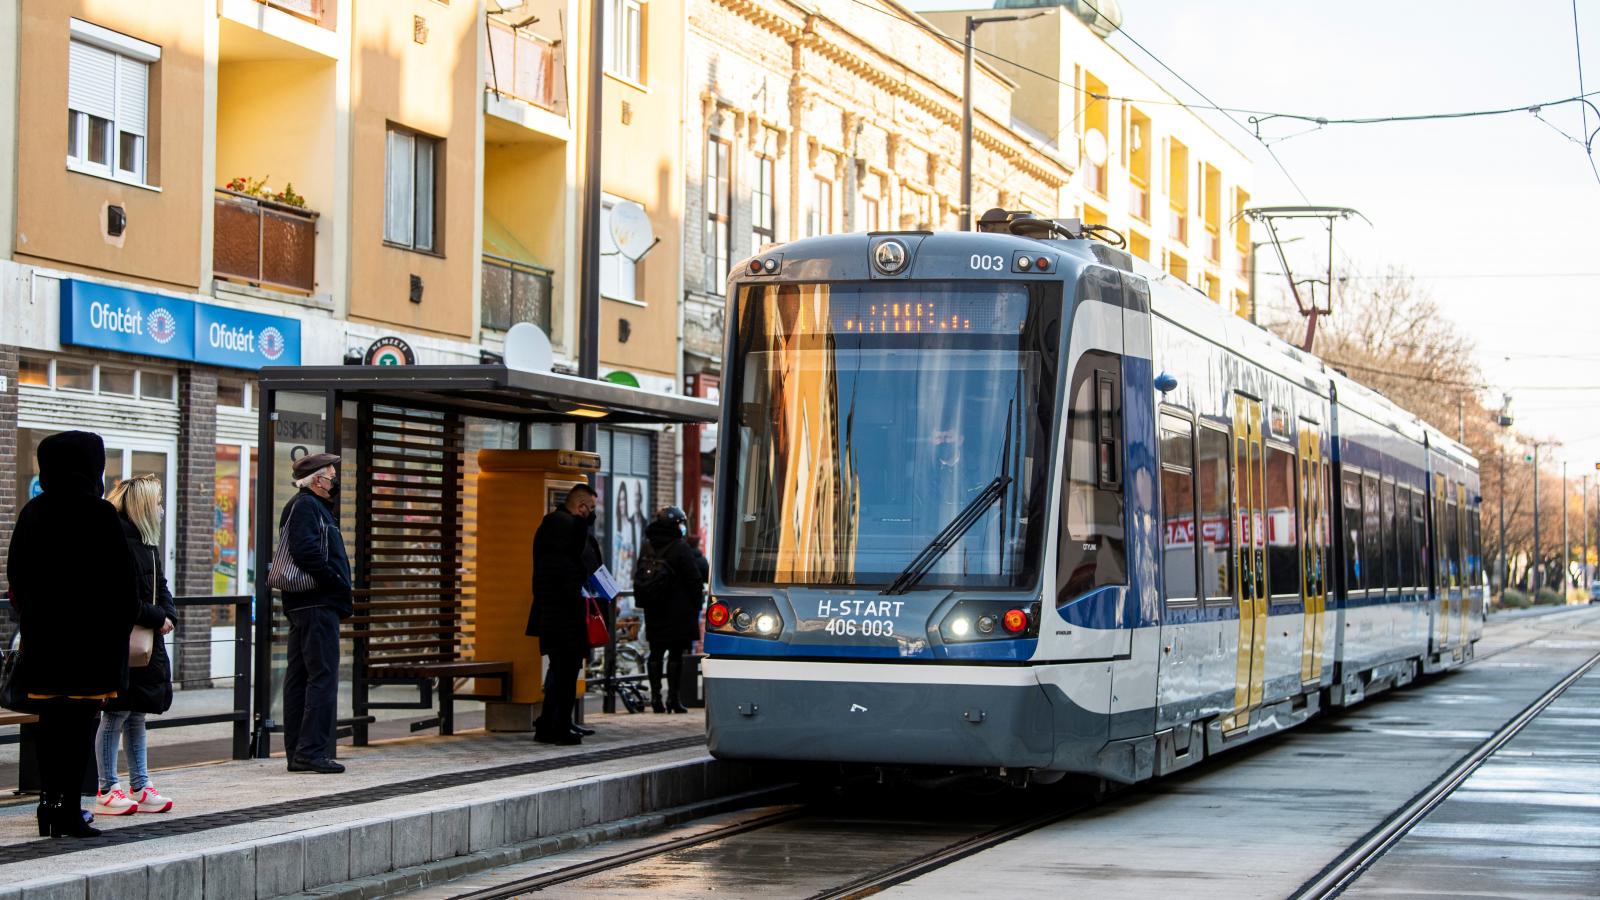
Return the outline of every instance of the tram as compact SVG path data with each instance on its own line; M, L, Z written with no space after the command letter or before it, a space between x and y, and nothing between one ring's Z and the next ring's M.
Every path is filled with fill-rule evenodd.
M1078 773L1129 783L1161 775L1472 658L1487 591L1480 561L1478 467L1468 449L1312 356L1223 311L1195 290L1095 238L1094 227L993 209L974 232L847 234L770 246L737 267L729 280L712 576L703 665L710 751L720 759L816 761L985 774L1024 784Z

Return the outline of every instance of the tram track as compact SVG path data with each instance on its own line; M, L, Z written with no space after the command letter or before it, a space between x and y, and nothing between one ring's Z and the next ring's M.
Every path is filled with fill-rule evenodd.
M1415 795L1402 807L1357 841L1292 895L1290 900L1320 900L1337 896L1459 788L1479 768L1530 724L1552 703L1600 662L1598 652L1563 678L1460 760L1436 780Z

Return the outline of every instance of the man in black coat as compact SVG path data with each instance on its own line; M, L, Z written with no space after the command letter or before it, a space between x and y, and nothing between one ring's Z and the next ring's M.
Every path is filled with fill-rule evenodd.
M540 638L540 652L549 658L541 715L537 721L535 739L543 743L573 745L581 743L582 734L576 731L572 719L576 701L576 682L580 670L591 649L587 631L587 605L582 592L586 581L602 563L599 545L591 533L598 501L595 491L582 482L570 489L562 506L546 514L536 532L533 545L532 600L526 634Z
M687 543L687 515L678 507L667 507L660 511L644 532L649 543L644 554L665 564L666 570L648 587L635 575L636 596L644 605L646 620L646 637L650 650L647 661L653 712L687 713L687 708L682 704L680 690L684 660L699 632L699 620L709 568L705 557ZM668 687L665 704L660 694L664 660ZM642 557L639 570L647 568Z
M350 563L339 527L337 511L339 455L321 453L304 456L293 464L294 484L300 491L287 503L280 516L280 531L294 565L313 579L314 587L304 592L283 592L283 607L290 624L283 694L285 752L289 772L342 773L345 768L334 759L339 657L339 621L354 614Z

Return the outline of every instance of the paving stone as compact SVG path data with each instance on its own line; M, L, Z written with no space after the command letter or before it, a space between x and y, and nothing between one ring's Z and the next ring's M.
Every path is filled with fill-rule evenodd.
M357 879L389 870L393 867L393 853L392 820L383 820L359 825L349 831L348 879Z
M88 874L87 879L87 900L146 900L150 895L150 876L149 869L143 865L118 868Z
M452 808L431 812L431 851L430 860L446 859L466 853L469 843L469 817L467 808Z
M45 883L34 886L24 886L21 895L24 900L86 900L86 879L82 877Z
M199 856L153 862L146 866L149 874L149 900L201 900L204 895L204 862Z
M601 801L599 817L595 822L611 822L639 814L643 801L643 790L646 780L641 774L631 774L608 779L601 783Z
M469 822L468 852L475 852L500 847L506 843L507 811L511 804L509 798L473 804L468 810Z
M397 869L429 861L432 848L432 817L428 815L411 815L390 820L393 837L391 867Z
M519 843L538 836L539 794L529 793L515 796L504 801L504 819L505 843Z
M203 897L207 900L248 900L255 897L256 880L255 847L247 845L204 854Z
M301 891L304 887L304 851L303 838L297 834L286 837L256 844L256 897L261 898L270 898Z
M304 886L306 890L344 881L350 878L352 859L352 838L357 829L329 828L306 833L303 837L303 856ZM382 844L387 851L389 845L386 839Z

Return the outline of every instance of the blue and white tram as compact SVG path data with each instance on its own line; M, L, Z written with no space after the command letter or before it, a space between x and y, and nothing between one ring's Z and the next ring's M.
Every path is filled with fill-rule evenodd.
M1391 403L1128 256L1057 222L990 214L979 233L874 233L814 238L766 249L730 277L713 571L704 668L710 748L718 758L797 760L1025 773L1042 780L1079 772L1129 783L1176 770L1212 754L1470 658L1483 621L1476 465L1468 451Z

